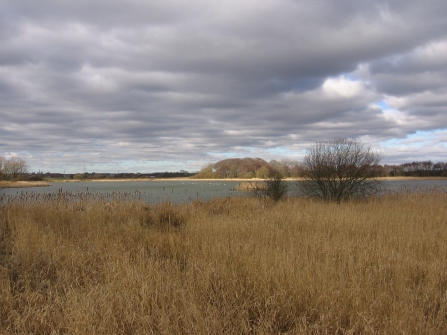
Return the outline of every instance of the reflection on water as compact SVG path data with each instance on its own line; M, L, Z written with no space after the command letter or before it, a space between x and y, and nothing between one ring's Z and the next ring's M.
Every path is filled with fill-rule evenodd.
M34 194L39 197L48 196L51 194L64 193L80 197L87 196L105 200L109 199L126 199L130 200L134 199L154 203L167 201L174 202L188 202L199 199L202 200L208 200L214 197L220 198L225 197L243 197L248 196L246 192L236 191L239 181L168 181L143 181L121 182L61 182L53 183L47 187L37 187L22 189L4 189L1 195L8 196L18 196L26 194ZM398 180L394 181L384 181L382 185L384 191L415 190L424 190L436 187L441 187L447 189L447 180ZM291 193L295 189L298 182L291 180Z

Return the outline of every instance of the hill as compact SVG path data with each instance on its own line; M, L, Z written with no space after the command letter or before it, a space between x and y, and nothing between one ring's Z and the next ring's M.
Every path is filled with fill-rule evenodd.
M209 165L201 169L199 173L194 176L194 178L235 178L248 179L257 177L258 178L266 178L272 171L279 170L287 177L299 177L301 169L299 163L295 161L287 160L276 161L274 160L268 162L260 158L250 158L233 158L225 159Z

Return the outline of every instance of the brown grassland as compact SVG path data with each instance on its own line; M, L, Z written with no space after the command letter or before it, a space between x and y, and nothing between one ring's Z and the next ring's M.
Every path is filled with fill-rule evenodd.
M251 198L216 199L211 201L177 205L167 203L150 205L135 201L87 201L64 199L36 203L22 202L3 205L0 209L0 334L447 334L447 194L434 192L393 194L374 199L336 204L292 198L274 205Z

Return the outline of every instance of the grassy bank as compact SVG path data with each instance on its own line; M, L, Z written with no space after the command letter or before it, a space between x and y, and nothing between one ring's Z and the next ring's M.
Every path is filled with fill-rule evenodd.
M443 193L391 195L367 202L330 204L301 199L291 199L274 206L261 203L254 199L226 199L180 205L163 204L150 206L137 202L106 202L60 201L35 204L11 204L0 209L0 334L281 334L445 334L447 329L447 195Z
M20 188L39 187L48 186L51 184L45 181L0 181L0 189L3 188Z

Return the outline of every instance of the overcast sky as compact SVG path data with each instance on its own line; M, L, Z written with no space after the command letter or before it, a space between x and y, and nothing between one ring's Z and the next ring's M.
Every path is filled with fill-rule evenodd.
M301 160L306 148L314 142L340 136L361 139L387 155L382 163L400 163L418 160L447 161L447 1L443 0L336 0L188 0L0 0L0 154L6 157L19 156L27 161L31 171L74 172L108 172L127 171L140 172L198 170L205 164L229 157L259 157L267 160L286 158Z

